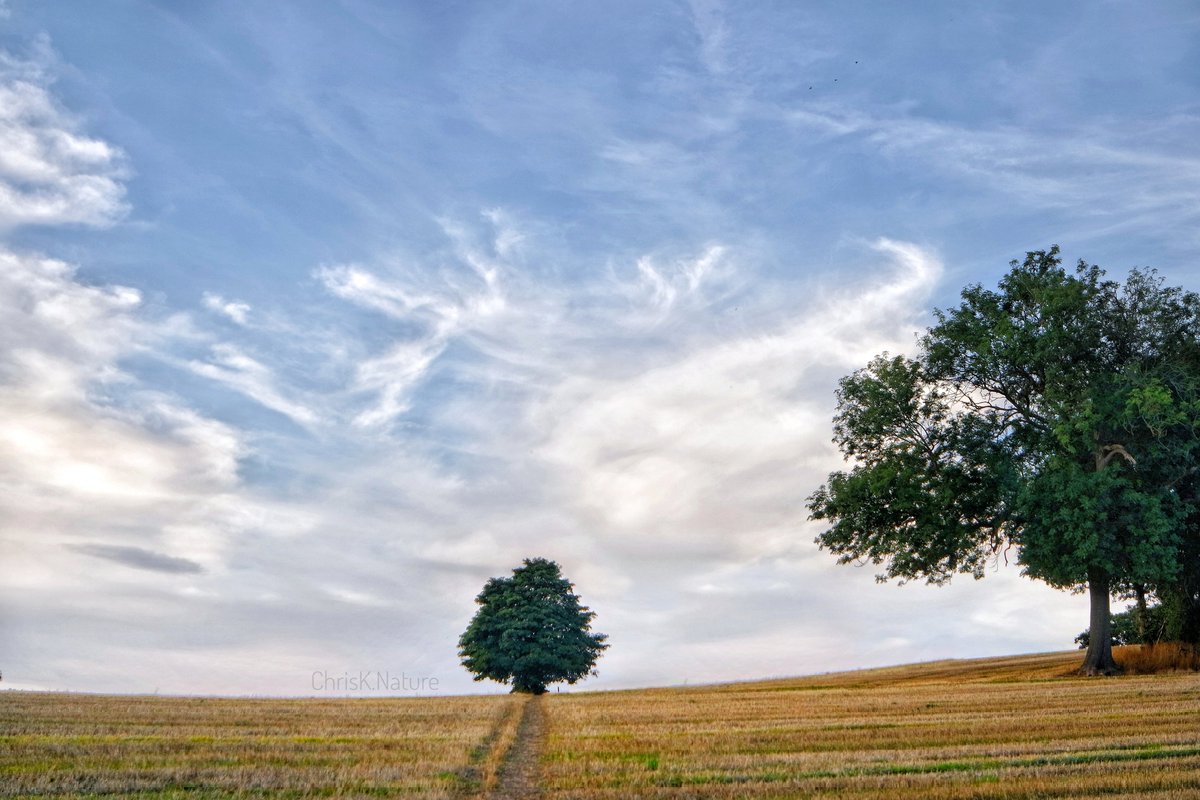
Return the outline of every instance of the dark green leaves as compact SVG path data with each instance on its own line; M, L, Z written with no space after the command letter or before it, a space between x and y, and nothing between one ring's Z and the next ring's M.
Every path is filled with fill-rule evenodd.
M555 562L540 558L524 560L523 566L515 569L511 578L491 578L475 600L480 607L459 642L462 664L480 680L489 679L513 684L514 690L541 693L549 683L564 681L572 684L592 673L597 659L607 646L605 634L590 633L590 624L595 614L582 605Z
M1003 424L986 415L974 416L954 413L949 395L914 361L884 356L876 358L870 366L842 380L839 390L839 409L835 421L835 440L846 454L859 460L852 472L837 472L808 499L813 518L830 520L833 526L819 537L819 544L837 554L843 563L862 559L887 567L881 578L922 578L940 584L959 571L981 575L987 557L1001 543L1003 493L1011 483L1003 446L997 443L997 430Z
M1124 284L1104 279L1103 271L1081 262L1072 272L1062 268L1056 247L1014 262L995 290L968 285L957 308L938 312L914 359L881 356L840 383L833 437L851 466L835 473L808 499L812 517L830 524L816 541L844 562L865 561L883 566L882 578L921 578L940 584L959 572L980 576L991 555L1013 546L1028 574L1062 587L1080 586L1090 573L1108 575L1116 585L1166 585L1184 571L1185 542L1196 539L1196 475L1200 465L1200 300L1192 293L1165 287L1155 273L1134 271Z

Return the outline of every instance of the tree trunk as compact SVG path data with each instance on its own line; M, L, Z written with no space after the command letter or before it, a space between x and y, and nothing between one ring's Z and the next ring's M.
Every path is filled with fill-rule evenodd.
M1080 674L1092 676L1121 674L1121 670L1113 660L1110 603L1110 577L1105 571L1094 568L1089 570L1088 588L1090 600L1090 613L1089 644L1084 661L1079 670Z
M535 680L514 675L512 693L520 693L536 695L540 695L546 693L546 686Z
M1147 621L1148 613L1145 588L1142 584L1135 585L1136 601L1136 608L1135 617L1138 639L1138 643L1143 645L1148 644L1147 639Z

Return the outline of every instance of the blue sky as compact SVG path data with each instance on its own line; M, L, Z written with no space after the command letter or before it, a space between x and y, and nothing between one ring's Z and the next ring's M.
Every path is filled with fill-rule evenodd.
M610 687L793 674L870 664L1068 647L1087 619L1084 600L1029 582L1001 563L986 580L939 588L874 584L871 568L840 567L815 547L803 500L841 460L828 439L836 380L881 351L901 352L967 282L994 282L1014 257L1054 243L1119 275L1132 266L1156 266L1173 284L1200 285L1200 14L1188 3L376 3L8 3L0 4L0 463L7 489L0 494L0 655L7 685L88 690L306 694L313 671L385 670L438 678L443 691L476 690L453 653L482 582L537 554L558 559L614 644L590 686Z

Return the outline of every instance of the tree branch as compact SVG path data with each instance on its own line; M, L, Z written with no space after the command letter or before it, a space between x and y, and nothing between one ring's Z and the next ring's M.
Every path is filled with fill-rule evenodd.
M1097 455L1097 471L1104 469L1111 462L1113 458L1119 455L1132 465L1136 465L1136 459L1127 451L1123 445L1117 444L1110 444L1101 449L1101 453Z

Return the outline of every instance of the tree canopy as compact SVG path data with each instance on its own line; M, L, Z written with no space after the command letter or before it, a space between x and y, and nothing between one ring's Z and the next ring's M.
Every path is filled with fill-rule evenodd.
M863 560L884 566L879 578L921 579L940 584L963 572L981 578L989 561L1012 550L1028 575L1060 588L1089 590L1092 602L1091 635L1083 670L1091 674L1116 672L1109 634L1111 593L1149 587L1163 595L1178 587L1189 571L1188 551L1195 552L1197 427L1200 417L1200 297L1165 285L1155 273L1133 270L1124 284L1105 279L1103 270L1080 261L1073 273L1062 267L1057 246L1014 262L995 290L968 285L957 308L935 311L936 324L922 337L916 357L882 355L839 383L834 440L853 467L835 473L808 500L812 518L830 522L816 541L845 563Z
M512 685L514 692L543 693L548 684L563 681L573 684L594 672L595 662L607 647L605 634L589 632L595 614L580 603L571 583L563 577L558 564L544 558L524 559L523 566L514 569L512 577L491 578L476 599L479 608L459 641L461 662L479 681L489 679Z

